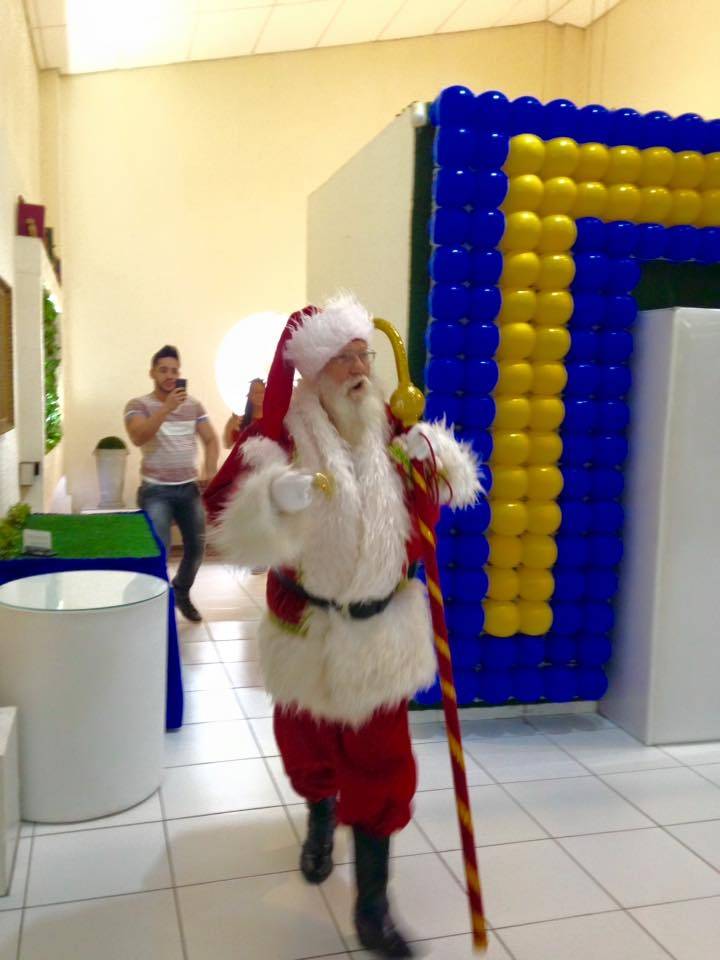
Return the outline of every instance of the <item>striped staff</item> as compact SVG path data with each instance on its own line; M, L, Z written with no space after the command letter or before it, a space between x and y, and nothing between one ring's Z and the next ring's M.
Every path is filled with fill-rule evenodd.
M448 741L470 909L474 949L479 952L487 950L487 934L484 916L471 810L468 791L457 702L436 552L435 524L437 479L433 461L413 461L411 465L413 485L414 504L423 541L423 555L441 687L443 708ZM418 422L424 409L424 396L410 381L408 360L403 342L397 330L387 321L376 318L373 324L391 340L398 377L398 387L391 397L390 404L393 413L407 428Z

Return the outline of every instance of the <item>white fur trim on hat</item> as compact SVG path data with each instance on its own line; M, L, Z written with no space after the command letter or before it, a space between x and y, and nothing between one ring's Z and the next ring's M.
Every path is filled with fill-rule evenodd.
M330 299L315 313L305 314L301 325L297 326L286 347L285 355L304 378L314 379L328 362L341 351L352 340L359 339L369 342L374 328L372 318L367 309L351 293L341 293Z

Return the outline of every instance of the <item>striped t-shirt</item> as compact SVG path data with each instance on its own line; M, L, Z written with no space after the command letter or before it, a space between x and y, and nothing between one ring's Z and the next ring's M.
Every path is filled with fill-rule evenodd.
M196 436L198 424L209 419L200 401L188 396L182 404L168 415L153 438L142 445L141 479L151 483L168 485L186 483L196 480L198 476L196 464ZM133 416L150 417L164 405L153 393L130 400L126 405L124 415L126 423Z

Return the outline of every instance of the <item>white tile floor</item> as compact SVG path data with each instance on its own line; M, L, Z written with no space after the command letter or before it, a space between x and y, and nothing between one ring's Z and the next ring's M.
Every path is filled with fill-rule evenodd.
M240 578L218 564L205 564L193 594L206 619L201 625L181 624L186 696L186 726L167 735L166 770L160 793L129 812L97 821L71 825L25 825L10 895L0 899L0 960L342 960L368 958L358 949L351 925L351 845L346 831L339 831L335 873L321 889L306 886L296 868L306 813L283 773L272 733L270 700L258 685L256 630L262 604L263 578ZM706 960L717 955L720 938L720 743L648 749L598 715L542 716L490 719L477 709L463 715L478 852L491 934L490 960ZM426 960L458 960L472 957L450 773L442 725L434 712L411 715L420 779L413 823L394 841L393 894L399 916Z

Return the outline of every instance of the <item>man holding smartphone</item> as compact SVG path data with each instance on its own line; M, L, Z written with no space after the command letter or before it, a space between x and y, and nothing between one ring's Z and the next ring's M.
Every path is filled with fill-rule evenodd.
M189 593L202 560L204 549L205 516L200 491L216 473L219 450L218 438L202 405L187 393L187 381L179 377L180 358L176 347L167 344L152 356L150 374L155 389L150 393L130 400L126 405L124 415L127 432L133 444L142 449L141 480L137 499L139 507L147 512L169 555L171 540L171 523L175 519L183 539L183 557L173 583L176 606L188 620L198 622L203 618L191 601ZM202 477L197 477L197 435L203 443L205 456Z

